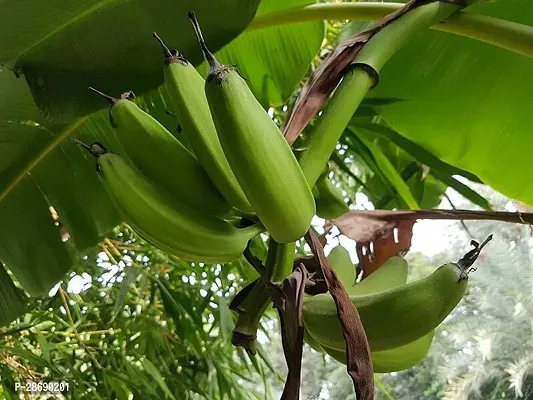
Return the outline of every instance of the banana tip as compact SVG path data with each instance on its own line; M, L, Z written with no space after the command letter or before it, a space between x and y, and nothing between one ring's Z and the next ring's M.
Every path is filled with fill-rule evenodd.
M106 100L111 104L115 104L118 100L111 96L106 94L99 90L93 87L89 87L88 89L93 92L97 94Z
M218 61L214 55L209 49L206 44L199 24L196 18L194 11L188 11L189 20L190 19L194 29L204 57L208 64L209 70L208 74L209 76L213 75L217 71L221 69L222 65Z
M104 145L98 142L94 142L93 144L89 145L88 145L82 141L75 138L71 138L73 142L79 145L92 155L97 158L107 153L108 153L108 151Z

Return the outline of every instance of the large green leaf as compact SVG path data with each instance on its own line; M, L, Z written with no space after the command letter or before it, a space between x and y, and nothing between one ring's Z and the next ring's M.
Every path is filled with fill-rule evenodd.
M323 22L314 22L279 26L256 31L245 32L216 54L221 62L237 65L241 74L248 79L251 89L263 105L281 105L293 92L296 86L310 67L311 62L318 52L325 35L325 26ZM257 15L273 12L302 5L314 3L314 0L263 0L258 10Z
M31 178L27 178L18 185L5 200L0 203L0 256L28 292L35 296L44 294L58 281L71 265L70 256L60 237L60 230L54 224L48 205L38 187Z
M405 208L410 201L412 207L425 209L437 207L446 189L445 185L439 182L427 173L421 161L406 152L394 142L375 134L379 125L361 122L361 118L355 118L343 136L343 143L348 138L354 139L354 135L364 140L359 146L353 146L356 142L350 141L346 142L348 154L354 154L357 165L363 162L369 174L363 173L359 176L365 180L365 185L362 192L366 194L375 207L379 209ZM372 158L367 154L372 147Z
M27 120L38 121L40 116L39 111L33 100L29 89L24 79L17 78L14 73L0 67L0 120L4 121L21 120Z
M526 151L533 146L531 131L533 124L533 60L502 49L471 40L436 32L427 32L392 58L382 71L379 85L374 91L375 96L399 97L407 101L377 106L378 110L388 124L399 133L421 145L445 161L476 174L482 181L510 197L533 204L533 183L529 173L533 167L533 160ZM484 2L472 7L469 11L498 17L533 26L533 3L528 0L500 0L492 2Z
M22 291L15 286L11 278L0 262L0 326L6 325L23 313L26 307L27 299L24 298Z
M151 36L152 31L158 31L172 47L176 47L194 63L201 63L201 52L186 13L192 9L196 12L207 40L213 50L219 49L233 39L249 24L256 12L260 0L161 0L157 1L137 0L116 1L100 0L69 1L63 0L35 1L6 0L0 3L0 63L9 63L19 73L24 75L38 104L52 120L65 121L104 107L101 102L87 91L87 86L96 86L109 93L116 94L131 89L141 93L155 89L162 81L162 57L157 44Z
M105 110L74 120L67 124L53 126L44 120L34 102L24 79L17 79L11 71L0 71L0 208L0 224L5 225L23 213L38 221L51 221L51 225L34 224L28 238L24 237L25 226L20 225L15 235L0 235L0 257L31 294L43 294L67 271L72 264L50 215L49 206L53 206L59 217L59 221L69 234L71 247L82 250L95 244L121 220L96 176L94 160L67 139L74 137L90 142L99 141L112 151L122 154ZM151 67L159 80L163 67L162 56L150 34L156 27L170 47L177 47L194 61L200 59L198 48L187 19L168 27L169 18L168 11L176 7L192 7L191 2L182 2L172 8L162 6L158 13L166 14L160 28L159 23L146 30L146 24L131 28L132 36L128 33L107 35L105 46L100 39L87 41L91 46L87 54L96 50L97 44L104 47L101 60L111 63L107 66L81 62L77 57L70 60L67 67L51 68L62 57L69 58L68 51L55 51L53 46L71 48L70 38L62 44L58 40L72 33L76 48L81 32L98 27L98 36L102 27L110 23L110 16L97 17L102 10L93 8L87 15L74 5L66 5L55 21L57 30L51 35L42 32L53 28L54 8L49 4L37 23L37 12L29 17L39 35L32 36L31 28L19 37L11 36L10 43L4 36L0 40L0 57L7 61L15 59L24 48L32 47L18 63L24 66L30 54L42 48L54 53L32 64L31 68L50 68L53 78L62 80L48 92L42 92L37 98L50 104L44 108L58 115L72 111L71 116L92 109L83 99L69 97L81 89L85 93L91 77L105 74L110 86L91 83L115 95L128 88L140 92L150 87L150 77L135 78L135 74L144 73ZM246 34L229 45L226 54L218 53L225 62L237 63L247 75L251 86L267 104L278 102L287 97L298 83L318 49L324 32L322 23L310 23L294 27L274 28ZM257 2L229 1L211 3L205 0L194 5L210 46L215 49L233 37L248 21ZM141 104L179 138L176 119L166 113L170 100L163 87L139 99ZM115 40L127 49L136 39L141 41L125 64L109 50L116 47ZM151 7L131 0L103 7L113 15L128 4L134 14ZM264 0L260 12L301 4L302 0L290 0L282 4L279 0ZM44 245L33 248L33 256L23 256L27 247L37 236ZM122 67L123 77L142 86L120 86L120 79L114 76ZM20 10L9 1L0 4L0 11L8 10L14 17ZM31 195L21 201L17 192L28 185L34 189ZM107 104L94 95L95 107L105 108ZM261 84L266 78L270 83L268 92L263 92ZM69 75L76 69L78 83L69 81ZM36 283L31 283L31 277L40 277L39 273L48 277ZM148 32L147 43L138 35L143 29ZM188 34L176 35L176 30L187 30ZM146 62L153 52L154 63ZM135 53L142 53L144 58L134 58ZM233 12L240 3L240 13ZM223 4L226 8L223 14L219 9ZM20 123L33 120L39 123ZM225 13L233 17L224 19Z
M95 170L95 160L69 141L60 140L72 135L90 141L104 141L116 148L113 131L107 119L107 113L100 113L52 131L39 126L10 122L1 124L0 139L3 143L0 147L7 155L0 164L0 256L24 287L33 295L45 294L73 264L62 239L60 230L54 223L49 207L53 207L59 216L59 221L68 232L72 242L80 251L93 245L121 221L97 177ZM10 159L10 149L14 152Z

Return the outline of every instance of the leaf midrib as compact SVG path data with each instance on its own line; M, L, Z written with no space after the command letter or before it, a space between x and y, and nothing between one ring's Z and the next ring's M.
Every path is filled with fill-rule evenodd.
M80 13L76 16L66 22L62 24L58 27L42 37L27 48L22 51L17 57L15 65L18 60L23 59L23 56L31 51L31 50L63 30L103 7L104 6L113 1L111 0L101 0L99 3L94 5L83 12ZM0 196L0 201L2 199Z
M0 203L15 189L34 168L38 165L82 124L89 117L83 117L72 123L68 127L62 131L41 151L28 162L0 193Z

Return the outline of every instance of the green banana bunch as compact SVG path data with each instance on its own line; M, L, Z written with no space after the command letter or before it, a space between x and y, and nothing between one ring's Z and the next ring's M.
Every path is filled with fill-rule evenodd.
M254 225L243 228L237 228L227 222L202 213L175 199L159 187L150 182L144 175L124 159L115 154L106 152L102 145L94 144L89 149L93 155L97 156L99 175L115 204L131 227L142 237L158 247L187 261L193 261L219 263L230 262L241 256L250 239L264 230L261 225Z
M368 294L351 295L351 300L357 308L363 324L371 350L376 351L387 350L402 346L421 338L434 330L455 307L465 294L470 268L477 258L481 250L492 237L492 234L482 245L472 242L475 247L456 263L446 263L427 277L411 283ZM339 350L345 349L345 344L333 299L328 293L304 298L303 317L308 330L317 341L323 346Z
M312 191L315 199L316 207L316 215L324 219L335 219L345 214L350 210L338 188L334 186L327 176L329 171L326 171L317 181Z
M304 324L304 342L308 344L312 349L320 353L325 353L325 351L323 347L309 332L306 326Z
M195 68L177 50L169 50L161 39L154 32L154 37L159 41L165 56L164 81L173 104L172 112L176 115L192 149L214 184L223 196L236 208L244 212L253 213L252 208L236 179L224 154L213 122L204 89L205 81Z
M315 212L315 203L307 181L290 147L277 126L254 96L245 81L233 67L220 64L206 46L193 12L188 14L193 23L205 58L209 65L209 73L205 86L205 92L222 147L236 178L259 219L277 243L293 243L303 236L309 228Z
M349 294L356 295L378 292L402 285L406 283L408 274L408 266L405 260L399 256L392 257L377 270L355 286L346 286L354 281L355 269L349 257L348 251L341 246L337 246L329 253L328 258L339 279L345 286ZM419 363L427 354L431 345L434 334L434 330L421 338L407 344L389 350L377 351L371 351L371 355L374 372L381 373L399 371L409 368ZM321 344L313 337L306 328L304 335L305 340L314 350L324 352L341 363L346 363L346 355L345 350L334 349Z
M95 92L101 95L111 103L110 118L120 142L127 156L136 167L149 179L163 188L177 199L202 212L213 216L222 217L231 214L232 208L213 184L202 166L191 152L162 125L158 121L138 107L133 101L134 96L132 92L124 93L120 99L115 99L91 88Z

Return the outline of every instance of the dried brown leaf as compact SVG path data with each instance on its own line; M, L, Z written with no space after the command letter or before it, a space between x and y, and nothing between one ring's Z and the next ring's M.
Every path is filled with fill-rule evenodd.
M353 304L347 292L338 279L336 274L331 267L324 253L323 248L319 240L312 230L309 230L305 238L311 248L314 255L319 262L321 268L327 284L328 289L335 302L340 323L341 323L343 334L346 343L347 365L347 370L353 382L356 395L358 400L370 400L374 399L374 391L373 368L370 356L370 350L364 329L357 310Z
M427 1L425 0L411 0L400 9L390 14L377 23L372 28L352 36L339 45L320 65L313 73L302 89L292 109L287 116L282 127L287 142L292 145L304 128L315 115L338 84L361 48L381 29L413 8ZM377 83L378 73L370 66L366 66L371 74L375 75Z
M383 264L386 260L400 251L409 249L411 245L412 228L418 219L472 220L492 220L529 225L533 224L533 213L465 210L437 210L354 210L337 219L329 221L326 228L330 230L333 226L337 226L342 233L358 242L356 248L358 257L361 261L360 266L364 272L364 276L368 276ZM392 231L398 228L398 241L393 240Z
M245 311L242 306L244 302L248 297L252 291L253 287L259 282L260 278L258 278L248 284L237 293L234 297L230 303L229 308L231 310L239 313Z
M340 218L331 222L336 226L336 221L345 218L349 218L357 215L378 221L393 222L407 220L429 219L446 220L492 220L522 224L533 225L533 213L493 211L462 210L458 209L450 210L431 209L429 210L358 210L351 211Z
M285 357L288 368L288 373L281 399L282 400L298 400L299 396L301 380L301 368L303 349L303 340L304 334L302 310L303 310L303 297L306 286L313 284L308 278L308 272L303 264L299 264L289 276L282 282L282 290L285 296L285 301L283 309L278 308L281 326L282 342Z
M394 221L385 221L373 218L373 216L362 215L357 211L351 211L336 219L327 221L326 229L330 230L332 226L336 226L342 234L357 242L366 243L373 241L376 238L388 234L395 228L396 224Z
M397 255L401 252L407 251L411 248L412 232L415 220L407 220L405 221L398 221L393 228L397 231L397 241L392 230L384 233L383 235L375 237L371 242L357 242L356 249L359 261L359 267L363 272L363 279L373 273L379 268L390 258Z

